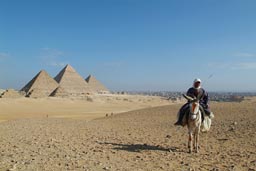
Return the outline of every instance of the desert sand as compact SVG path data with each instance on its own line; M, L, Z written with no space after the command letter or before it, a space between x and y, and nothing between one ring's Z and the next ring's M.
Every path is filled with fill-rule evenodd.
M200 134L200 152L189 154L187 147L187 128L176 127L172 124L176 121L176 114L182 103L153 107L165 103L158 99L156 103L150 102L148 98L135 100L129 97L121 98L123 100L113 100L113 97L106 97L109 102L94 98L94 102L87 102L76 100L42 99L17 99L13 100L1 99L0 104L2 120L8 120L0 123L0 170L21 170L25 171L36 170L52 170L57 171L61 170L92 171L104 170L125 171L181 170L203 170L222 171L228 170L241 171L256 170L256 99L246 100L240 103L230 102L222 103L212 102L212 109L216 114L210 132ZM113 116L105 116L106 112L114 112Z

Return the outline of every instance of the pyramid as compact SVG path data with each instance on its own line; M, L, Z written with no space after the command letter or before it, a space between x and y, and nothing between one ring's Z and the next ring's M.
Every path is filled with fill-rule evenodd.
M83 96L91 92L91 91L88 84L87 83L70 65L66 65L54 79L58 82L61 87L62 91L64 91L66 92L68 96Z
M1 93L0 98L17 98L24 97L22 93L13 89L9 89L5 90L5 91Z
M1 89L0 90L0 97L2 94L3 93L7 90Z
M58 86L58 83L52 78L50 76L46 71L42 70L26 85L20 90L23 91L26 93L26 97L32 97L36 98L45 97L49 96Z
M109 90L99 81L94 77L94 76L90 75L85 79L86 81L89 85L92 90L98 93L109 93Z

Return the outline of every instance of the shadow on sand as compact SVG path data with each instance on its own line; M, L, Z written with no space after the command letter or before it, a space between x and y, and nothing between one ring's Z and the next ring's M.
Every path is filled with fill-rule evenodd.
M181 151L176 147L165 148L158 145L156 146L145 144L127 144L113 143L107 142L103 142L98 144L106 145L110 145L114 146L113 149L116 150L122 150L130 152L134 152L151 151L156 151L173 152L183 152Z

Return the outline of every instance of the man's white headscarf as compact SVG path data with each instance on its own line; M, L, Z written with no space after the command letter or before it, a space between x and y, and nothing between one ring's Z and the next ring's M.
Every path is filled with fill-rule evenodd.
M196 88L195 85L196 82L200 82L201 83L202 82L201 79L197 78L194 80L193 87L196 89L200 89L201 88L201 84L200 86Z

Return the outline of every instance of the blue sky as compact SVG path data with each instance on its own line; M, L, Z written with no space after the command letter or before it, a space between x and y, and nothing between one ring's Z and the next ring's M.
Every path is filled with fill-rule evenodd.
M42 69L46 69L53 78L67 63L71 64L83 77L92 74L112 90L155 90L184 91L191 86L193 79L197 77L202 78L204 87L209 91L256 91L256 21L256 0L250 0L78 0L74 1L68 0L46 0L42 1L36 0L0 0L0 88L11 88L20 89L36 74Z

